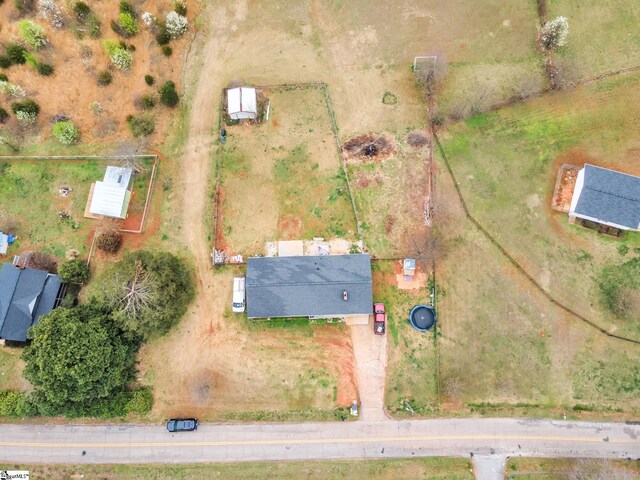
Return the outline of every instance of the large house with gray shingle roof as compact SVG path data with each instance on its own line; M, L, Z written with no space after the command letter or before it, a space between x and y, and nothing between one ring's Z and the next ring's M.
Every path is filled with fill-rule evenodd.
M594 222L611 227L623 230L640 230L640 177L635 176L591 165L587 164L579 171L576 181L569 213L570 217Z
M23 342L27 341L27 332L30 327L36 324L41 316L49 313L57 304L61 287L61 283L58 276L44 271L26 268L19 268L10 264L2 264L0 271L0 340Z
M247 262L246 293L248 318L302 317L317 318L328 318L367 317L372 311L372 274L369 254L272 257L250 257Z

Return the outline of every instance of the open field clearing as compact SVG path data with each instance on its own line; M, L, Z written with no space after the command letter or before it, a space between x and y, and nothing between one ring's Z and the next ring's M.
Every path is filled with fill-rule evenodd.
M575 80L598 75L606 72L640 65L640 33L636 27L640 18L640 4L633 0L617 0L602 2L595 0L580 1L574 0L550 0L548 4L548 18L551 19L561 15L567 17L569 24L569 33L567 45L558 52L569 78Z
M409 321L409 315L412 308L419 304L430 304L430 292L426 284L421 289L406 291L397 288L395 274L401 270L398 262L375 262L374 267L374 301L385 303L387 311L388 359L385 399L387 411L399 418L409 417L409 407L418 415L430 416L438 411L435 331L419 332L412 327Z
M568 225L567 215L550 211L551 196L559 165L566 163L581 166L586 162L639 175L636 132L640 119L640 110L632 107L638 95L637 87L638 75L606 81L563 94L558 94L523 105L470 119L465 126L452 129L444 146L472 212L533 275L538 281L567 305L617 332L640 339L640 325L631 319L640 317L640 310L631 305L628 318L619 318L602 307L597 286L602 279L602 269L609 265L619 265L633 258L640 243L640 234L629 233L620 240L614 240L577 226Z
M46 19L35 2L20 2L24 7L20 12L13 2L3 2L0 11L3 27L0 37L0 53L4 54L8 44L20 44L28 51L29 61L3 67L0 71L7 76L10 84L19 86L25 95L11 96L0 93L0 106L10 113L7 122L0 125L0 135L21 147L45 142L58 143L51 134L55 118L64 117L74 123L80 132L80 142L84 144L108 143L131 137L127 124L128 115L141 115L147 108L155 123L154 132L146 136L150 143L159 143L167 131L171 122L170 109L160 104L158 88L166 81L170 80L176 83L180 92L181 72L184 52L188 50L192 34L188 32L180 38L169 41L170 56L166 56L154 37L157 33L146 27L140 16L147 10L162 21L171 9L171 4L157 5L153 2L135 2L133 22L137 31L132 35L117 34L110 25L112 21L117 25L119 14L119 2L90 2L89 12L78 13L73 10L74 2L52 2L56 15L52 14ZM12 102L25 98L33 99L40 105L37 123L27 126L21 125L9 107ZM104 41L124 42L125 57L128 53L132 60L129 68L121 69L111 62ZM21 33L20 24L25 20L33 22L43 29L45 44L35 48ZM198 2L190 2L188 16L194 27L198 9ZM141 99L145 95L153 97L155 106L142 106ZM53 73L45 75L40 73L42 64L53 67ZM145 80L145 75L151 75L155 80L151 86ZM4 145L0 145L0 152L13 153Z
M563 303L617 333L638 338L637 313L622 319L606 309L599 287L604 267L621 265L637 255L638 235L628 235L617 241L567 223L567 216L550 210L551 197L558 167L563 163L582 165L585 161L637 174L635 127L640 112L630 107L637 93L633 86L638 77L626 77L607 81L473 118L451 130L443 144L471 212L537 281ZM441 314L442 393L446 408L474 404L522 404L531 408L584 405L585 409L637 411L639 386L636 367L640 354L636 346L605 337L548 302L465 218L443 165L437 175L438 195L458 204L449 211L442 227L451 248L444 262L438 264Z
M236 479L296 479L323 480L346 478L361 480L376 478L384 480L407 479L470 480L474 478L469 460L461 459L435 458L345 461L319 462L276 462L179 465L111 465L26 466L0 465L4 469L28 469L35 480L45 479L60 480L82 476L89 480L100 478L102 480L160 480L168 477L177 480L207 480L213 478Z
M8 251L9 256L28 250L38 250L52 255L58 258L64 258L66 251L73 248L82 253L88 251L89 246L88 239L90 232L98 226L99 220L84 218L84 213L90 189L92 183L103 178L108 161L91 159L83 160L22 160L1 159L0 164L0 214L16 227L8 232L17 235L16 243ZM133 192L128 212L129 218L125 223L138 228L144 208L151 171L152 161L144 160L145 171L134 176ZM70 187L71 191L65 196L58 190L64 187ZM61 218L60 211L69 214L69 218Z
M309 239L315 237L354 239L356 227L347 187L337 151L323 90L319 88L269 90L264 92L271 102L270 121L257 125L240 125L227 128L229 138L223 148L222 161L222 195L223 241L232 252L264 254L264 241L300 239Z
M630 460L626 461L620 460L615 461L596 459L554 459L532 458L511 458L507 460L506 480L570 480L576 478L603 478L623 480L637 478L640 474L640 466L637 461Z

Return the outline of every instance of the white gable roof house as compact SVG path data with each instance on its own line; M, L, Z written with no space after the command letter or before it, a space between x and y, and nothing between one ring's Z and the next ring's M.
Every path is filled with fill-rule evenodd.
M92 189L89 211L90 215L103 216L123 219L127 217L127 212L131 196L130 186L133 173L131 169L122 167L108 166L105 173L103 181L96 181Z
M255 119L257 116L257 100L255 88L247 87L239 87L235 88L227 89L227 112L230 118L234 120L247 119Z

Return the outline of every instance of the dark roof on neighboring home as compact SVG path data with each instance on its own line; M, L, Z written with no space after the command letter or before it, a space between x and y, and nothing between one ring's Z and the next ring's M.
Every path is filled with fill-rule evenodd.
M275 257L248 258L246 286L247 308L249 318L327 316L341 316L367 314L372 311L372 276L369 254ZM343 291L347 292L347 302L343 298Z
M53 309L60 289L61 283L58 277L43 271L32 269L21 269L9 264L2 264L0 271L0 338L15 341L26 341L27 330L33 325L37 324L39 317L48 313Z
M574 210L572 213L597 219L602 223L608 223L622 226L636 230L640 225L640 177L630 175L596 166L585 164L584 169L584 183Z

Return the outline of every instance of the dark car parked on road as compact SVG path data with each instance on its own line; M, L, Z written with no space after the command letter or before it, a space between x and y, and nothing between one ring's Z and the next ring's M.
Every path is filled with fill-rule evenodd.
M185 419L172 419L167 422L167 430L170 432L193 431L197 430L198 420L195 418L187 418Z

